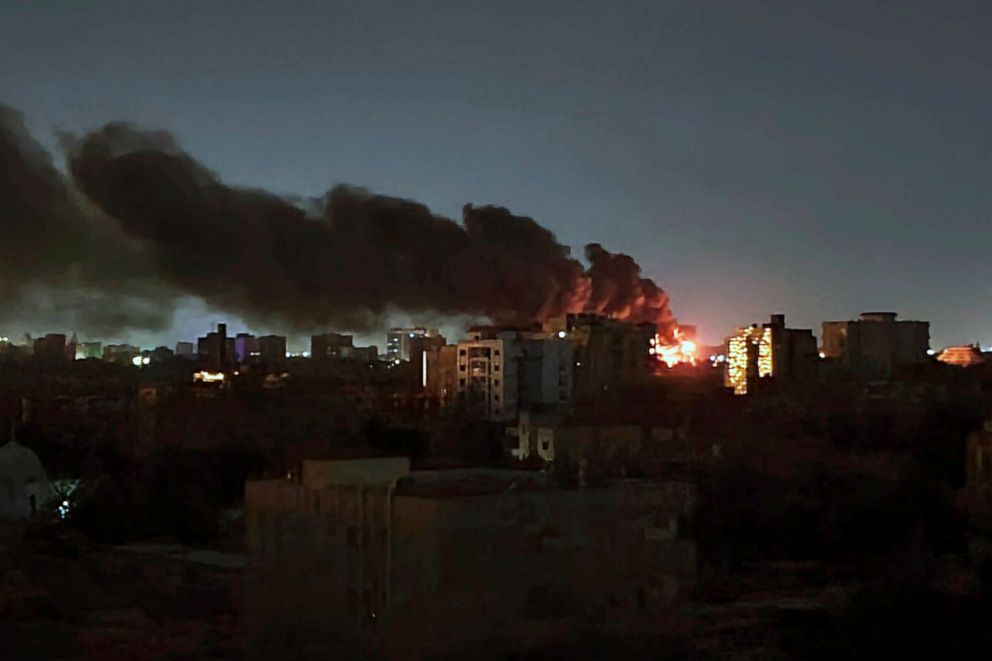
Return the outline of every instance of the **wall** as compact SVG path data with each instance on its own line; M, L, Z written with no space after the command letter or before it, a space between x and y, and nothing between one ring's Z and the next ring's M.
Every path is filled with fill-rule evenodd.
M603 622L652 617L685 593L695 580L694 544L679 537L679 521L692 507L695 492L690 485L627 480L608 487L572 490L513 491L479 495L404 493L404 487L339 486L316 490L285 482L250 483L246 491L248 571L246 578L246 622L249 647L262 658L275 653L307 658L359 653L416 658L431 654L465 652L485 640L487 654L519 644L519 635L540 631L543 622Z

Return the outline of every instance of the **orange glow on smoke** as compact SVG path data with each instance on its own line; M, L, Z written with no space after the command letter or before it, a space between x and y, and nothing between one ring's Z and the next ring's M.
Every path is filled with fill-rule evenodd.
M652 339L649 354L654 356L657 360L671 368L679 364L695 365L697 346L695 342L685 337L681 329L676 326L670 340L658 334Z

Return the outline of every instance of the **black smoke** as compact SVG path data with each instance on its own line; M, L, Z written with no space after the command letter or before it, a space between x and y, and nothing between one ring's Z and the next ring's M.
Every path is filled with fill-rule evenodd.
M215 307L252 321L301 329L335 327L359 330L372 326L389 310L485 316L499 323L531 323L572 311L591 311L666 325L671 321L667 295L642 273L634 260L592 244L586 248L587 268L537 222L501 207L465 205L460 223L432 213L425 205L348 186L335 186L321 199L298 202L264 191L230 186L182 150L169 135L115 122L83 136L65 138L69 178L63 177L40 146L27 135L19 116L7 109L0 117L0 258L0 293L6 302L40 286L61 296L72 291L80 318L106 314L100 302L121 303L103 324L129 328L159 328L167 322L177 295L194 295Z

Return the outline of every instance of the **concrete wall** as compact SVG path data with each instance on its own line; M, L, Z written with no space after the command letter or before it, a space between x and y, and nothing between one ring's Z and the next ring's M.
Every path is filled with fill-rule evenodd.
M629 480L602 488L505 492L486 495L403 495L403 488L344 486L316 490L285 482L251 483L246 492L248 571L246 578L246 621L249 644L262 657L275 652L317 659L332 653L364 653L417 658L428 654L465 651L485 640L487 654L502 645L513 648L522 632L562 618L583 622L627 621L656 614L689 589L695 578L694 544L679 537L679 519L691 510L694 492L690 485Z

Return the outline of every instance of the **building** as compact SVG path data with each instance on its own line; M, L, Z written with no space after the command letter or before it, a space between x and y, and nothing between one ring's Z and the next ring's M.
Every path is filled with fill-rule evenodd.
M929 340L929 323L920 321L896 321L897 314L892 312L871 312L862 314L858 321L827 321L822 324L822 352L824 356L856 376L861 377L888 378L898 366L924 363L928 360Z
M75 360L94 359L101 359L103 354L103 347L101 342L97 341L87 342L78 343L76 347L75 356Z
M234 341L234 353L238 364L243 364L248 363L250 359L259 355L257 338L251 334L242 332L237 334Z
M727 345L724 378L726 387L733 389L735 394L743 395L752 392L758 379L774 378L777 383L802 383L812 381L816 376L817 352L816 339L810 329L791 329L786 327L784 314L772 315L769 323L740 329L725 341Z
M45 505L50 495L49 486L46 473L36 453L12 440L0 447L0 519L21 519L29 517Z
M181 341L176 343L175 356L190 360L195 359L194 343Z
M378 359L378 347L374 345L364 347L345 346L340 349L339 358L344 359L358 361L364 363L375 363Z
M519 374L521 350L518 331L477 328L470 331L468 340L457 343L457 377L458 407L467 417L495 421L513 420L517 415L519 394Z
M409 361L414 359L414 345L412 341L421 338L430 338L439 336L438 330L433 328L419 327L412 328L393 328L387 334L386 359L392 361L398 360Z
M210 332L205 336L198 338L197 345L197 355L207 366L216 371L224 371L232 368L235 363L236 351L235 338L228 337L226 324L221 323L217 325L217 331Z
M109 362L121 365L133 365L134 357L140 357L141 351L139 347L127 344L112 345L103 346L103 360Z
M266 366L271 368L281 366L285 364L287 351L287 342L285 336L271 335L257 337L258 348L260 361Z
M348 357L344 355L346 349L354 348L352 335L333 333L325 333L311 336L311 343L310 358L317 360L326 360Z
M406 457L343 461L304 461L300 482L281 480L248 482L245 496L246 526L245 621L250 647L259 657L425 658L463 655L482 644L492 657L506 657L524 635L530 640L591 618L621 627L641 617L659 617L695 584L695 545L680 532L680 521L691 512L695 496L690 483L629 480L582 489L559 489L546 473L500 470L410 471Z
M33 354L37 360L54 363L60 363L66 361L68 348L66 335L61 334L50 333L41 338L38 338L33 341ZM73 347L71 356L74 360L75 347Z
M424 354L426 372L425 379L425 386L429 397L439 412L451 412L457 408L458 396L458 345L444 345L430 350Z
M966 345L947 348L938 355L937 360L943 363L960 367L966 367L983 364L986 362L978 345Z
M648 324L635 324L595 314L570 314L566 316L550 319L543 328L548 334L567 340L573 346L573 396L576 401L596 401L606 393L642 382L651 376L653 360L650 355L651 343L656 333L655 326Z

